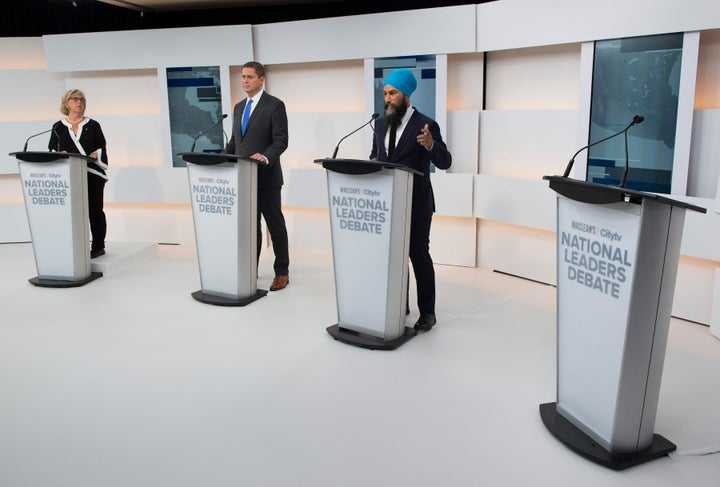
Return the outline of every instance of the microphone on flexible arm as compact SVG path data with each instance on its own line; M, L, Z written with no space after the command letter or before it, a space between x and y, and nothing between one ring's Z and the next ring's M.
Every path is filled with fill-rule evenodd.
M223 152L229 143L229 139L223 127L222 131L224 139Z
M351 135L352 135L366 126L376 119L380 116L379 113L373 113L369 121L368 121L361 126L356 129L340 139L337 145L334 150L333 154L331 158L334 159L336 158L339 148L339 147L343 140L344 140Z
M44 134L49 132L53 130L53 128L41 132L33 135L29 136L25 142L23 149L23 153L27 151L28 144L30 140L36 137Z
M635 115L629 125L622 130L616 133L597 141L587 145L578 150L573 156L570 160L564 172L562 177L567 178L573 166L575 159L579 153L584 150L606 141L619 135L624 134L627 138L627 131L634 125L642 123L644 119L644 117L637 115ZM627 165L627 141L626 143L626 167Z
M191 147L190 152L194 152L195 146L198 139L203 135L218 125L222 123L224 119L229 115L223 113L220 119L220 120L216 122L198 134L193 141L193 143Z
M629 164L628 141L627 130L626 128L624 137L625 147L625 165L622 176L621 181L619 186L623 188L625 187L629 169ZM642 123L644 121L644 117L637 115L636 114L630 126Z
M56 149L55 147L56 152L60 152L60 138L55 125L53 125L52 129L51 129L57 140Z

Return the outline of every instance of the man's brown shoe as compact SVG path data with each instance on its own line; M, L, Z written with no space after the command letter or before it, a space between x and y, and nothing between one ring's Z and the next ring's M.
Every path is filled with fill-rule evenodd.
M289 275L277 275L274 279L270 287L270 291L275 291L283 289L288 285L289 281Z

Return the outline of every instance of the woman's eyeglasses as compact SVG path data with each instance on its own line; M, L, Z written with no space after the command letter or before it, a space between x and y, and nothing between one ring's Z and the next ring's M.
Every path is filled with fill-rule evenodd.
M76 102L85 103L86 99L82 97L71 97L68 99Z

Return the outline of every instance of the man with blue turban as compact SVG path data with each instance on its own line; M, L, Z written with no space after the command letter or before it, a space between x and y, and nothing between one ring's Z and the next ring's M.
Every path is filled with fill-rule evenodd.
M430 177L430 162L440 169L447 169L451 166L452 158L441 136L437 122L416 110L410 105L410 97L417 87L417 82L412 70L405 68L393 70L386 78L383 89L385 105L384 117L375 125L375 133L370 159L405 165L421 172L423 175L415 175L413 180L412 213L410 230L409 253L417 285L417 298L420 315L413 328L419 331L428 331L436 324L435 307L435 276L432 259L429 252L429 240L432 217L435 207L434 198Z

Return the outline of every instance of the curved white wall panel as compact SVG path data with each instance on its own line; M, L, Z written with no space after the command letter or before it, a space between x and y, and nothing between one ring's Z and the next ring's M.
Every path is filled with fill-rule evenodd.
M715 199L717 195L718 183L720 179L720 166L717 162L716 155L720 153L720 138L716 135L720 133L720 109L696 110L693 117L692 136L688 177L688 194L692 196ZM708 209L715 207L713 203ZM702 164L703 160L709 163Z
M437 215L464 217L473 217L473 194L474 174L453 174L439 171L431 175Z
M489 51L595 40L676 32L682 32L717 28L720 17L720 2L713 0L607 0L601 2L586 2L574 0L501 0L477 5L477 51Z
M42 39L40 38L14 37L0 39L0 64L3 70L26 70L45 69L45 60Z
M155 203L190 204L189 182L186 168L154 167L137 167L135 168L111 168L110 175L105 191L105 198L106 202L129 203Z
M502 176L511 178L538 179L545 175L562 174L568 161L577 149L577 112L572 110L487 110L481 112L480 133L480 173L486 175Z
M483 175L475 175L475 181L474 192L475 196L474 213L477 218L491 220L541 230L556 231L556 193L549 189L548 182L541 179L520 179Z
M57 120L62 117L60 110L60 97L66 91L65 76L59 73L48 73L43 70L3 70L0 79L0 91L11 96L6 96L0 108L0 122L7 122ZM28 133L22 142L32 133Z
M253 44L251 27L247 25L105 32L43 36L43 40L48 71L60 71L65 72L76 71L109 70L167 67L226 65L242 64L253 58Z
M473 52L475 48L475 5L462 6L344 17L258 25L253 27L257 60L266 64L275 64L367 58L422 54L443 54L459 52ZM393 41L388 41L389 35Z

